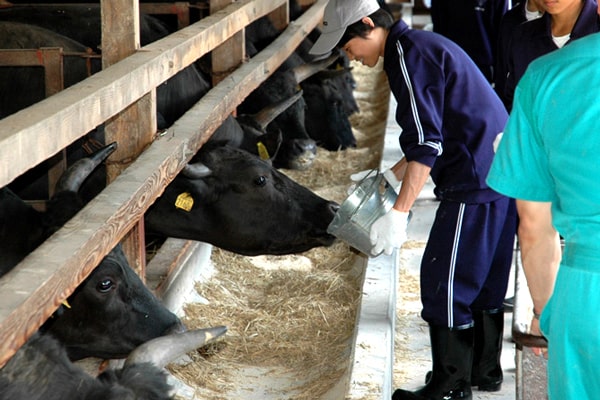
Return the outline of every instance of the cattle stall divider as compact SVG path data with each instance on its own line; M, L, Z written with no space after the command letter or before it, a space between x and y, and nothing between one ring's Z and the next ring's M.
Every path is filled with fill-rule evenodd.
M288 26L273 43L216 85L201 100L162 135L157 135L150 146L72 219L0 280L0 367L4 365L20 347L89 274L106 254L142 219L145 212L221 123L249 93L272 74L321 20L327 0L319 0ZM79 83L12 115L0 120L0 186L4 186L23 173L62 150L71 143L122 111L172 76L218 46L253 21L287 4L287 0L240 0L213 14L160 40L143 47L129 56Z

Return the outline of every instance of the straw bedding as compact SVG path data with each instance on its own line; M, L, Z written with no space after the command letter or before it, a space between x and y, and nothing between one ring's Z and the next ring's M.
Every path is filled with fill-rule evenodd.
M191 362L185 365L173 365L169 367L172 374L195 389L197 398L208 399L231 399L239 382L239 375L250 368L267 374L287 376L286 382L295 382L292 387L272 388L273 392L282 391L275 398L311 399L326 398L347 373L357 310L360 300L363 272L356 260L357 254L344 243L338 241L331 247L314 249L298 255L247 257L238 255L215 248L211 259L217 272L209 282L197 283L196 290L207 302L186 304L184 321L190 327L229 326L225 337L215 343L189 355ZM364 169L377 167L380 159L388 108L389 92L385 76L380 68L370 69L355 63L353 73L358 84L355 94L361 111L350 119L358 144L357 148L336 152L330 152L320 149L314 165L307 171L283 171L293 179L310 188L324 198L339 202L345 200L350 174Z

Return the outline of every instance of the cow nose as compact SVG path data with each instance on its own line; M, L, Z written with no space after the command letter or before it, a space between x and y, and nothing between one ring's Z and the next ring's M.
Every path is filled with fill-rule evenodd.
M340 207L339 204L336 203L332 201L328 201L324 210L325 215L323 215L323 222L329 225L335 217L336 214Z
M167 335L177 333L182 333L186 331L187 331L187 329L185 325L179 320L175 324L171 325L163 334L163 335Z
M295 151L299 154L305 153L309 153L316 154L317 150L317 146L315 141L312 139L296 139L293 144L296 150Z

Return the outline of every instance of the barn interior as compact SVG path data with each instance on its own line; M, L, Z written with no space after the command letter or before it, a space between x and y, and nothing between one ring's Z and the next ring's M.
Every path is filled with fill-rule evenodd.
M212 0L170 3L148 3L135 0L100 1L102 41L98 49L88 49L83 56L87 63L101 62L102 68L82 81L65 87L63 57L73 56L61 49L47 48L0 50L0 75L5 67L34 65L44 70L46 99L0 119L0 188L10 184L41 163L47 166L48 196L26 200L38 210L45 210L56 181L68 165L66 148L103 124L107 143L118 142L118 148L105 164L107 186L61 228L0 279L0 366L4 366L25 342L41 327L118 243L122 244L129 264L170 311L178 315L189 329L225 325L229 331L213 342L180 358L166 367L177 400L212 399L349 399L360 400L390 398L394 387L419 387L430 363L425 326L419 315L418 263L435 208L435 198L429 189L418 202L409 230L409 241L391 256L367 257L339 239L333 245L285 255L241 255L204 242L174 238L150 242L144 233L144 215L227 117L237 114L238 105L278 69L314 28L318 29L327 0L298 0L302 15L291 20L288 0ZM352 74L357 83L353 93L360 110L349 117L357 146L335 151L319 148L311 166L305 170L281 169L284 174L324 198L341 204L348 195L349 176L357 171L388 166L402 156L396 142L400 132L394 120L394 107L382 68L369 69L352 62ZM528 347L514 338L528 329L509 312L506 316L503 360L506 382L501 392L477 395L482 399L528 399L543 388L543 361L530 356ZM162 130L156 114L158 87L185 67L205 61L210 56L211 89L176 121ZM281 32L274 41L249 58L243 34L248 25L266 15ZM419 0L387 0L390 11L416 29L428 28L428 8ZM140 43L139 11L158 17L173 30L168 36L149 43ZM520 292L522 315L528 315L531 307L515 264L515 293ZM93 376L108 366L104 360L93 358L78 363ZM19 3L0 1L0 10ZM121 361L110 361L109 366L119 368ZM36 7L47 6L26 1Z

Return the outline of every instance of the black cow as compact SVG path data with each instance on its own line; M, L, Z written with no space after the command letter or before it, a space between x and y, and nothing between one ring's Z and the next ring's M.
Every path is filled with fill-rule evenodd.
M271 162L277 155L283 139L281 130L271 124L271 122L292 105L302 98L302 90L289 98L279 101L264 108L258 113L251 115L243 114L239 115L235 118L228 116L212 135L209 141L241 149L258 156L262 159Z
M304 93L304 97L307 105L305 122L307 131L319 146L331 151L342 150L351 147L356 147L356 139L353 133L347 109L349 103L340 82L345 82L347 74L344 69L323 71L304 81L301 85Z
M69 360L64 349L56 339L49 335L34 334L0 370L0 400L173 400L172 389L167 380L167 375L162 368L169 362L183 354L208 343L226 332L226 327L215 327L157 338L135 349L125 362L123 368L106 370L97 377L93 377Z
M86 357L119 358L125 356L137 346L149 340L170 332L177 332L185 329L180 320L160 303L130 267L121 249L118 245L101 262L94 270L68 298L69 307L63 306L42 326L41 331L53 335L64 344L70 357L75 360ZM88 159L84 159L68 169L59 182L56 193L43 214L25 203L7 188L0 188L0 274L5 274L75 214L83 206L77 196L76 190L87 174L116 147L111 145Z
M335 62L330 62L330 68L313 74L299 82L293 79L294 74L288 72L305 63L315 63L307 53L312 43L307 37L274 74L257 89L239 108L251 111L273 98L277 98L278 93L288 93L299 85L304 92L304 111L294 110L294 114L280 117L277 122L288 125L292 122L298 127L297 119L303 118L301 127L291 133L299 138L305 135L327 150L337 150L357 146L348 116L359 110L353 94L355 83L349 67L349 62L343 53L339 53ZM266 16L250 24L246 30L246 45L248 56L253 56L273 41L280 33Z
M338 206L334 202L327 201L292 180L262 160L244 151L230 147L207 144L201 148L194 161L202 164L190 164L165 190L163 194L146 213L145 222L147 232L161 235L209 242L218 247L244 255L273 254L288 254L301 252L317 246L326 246L332 244L335 238L326 232Z

